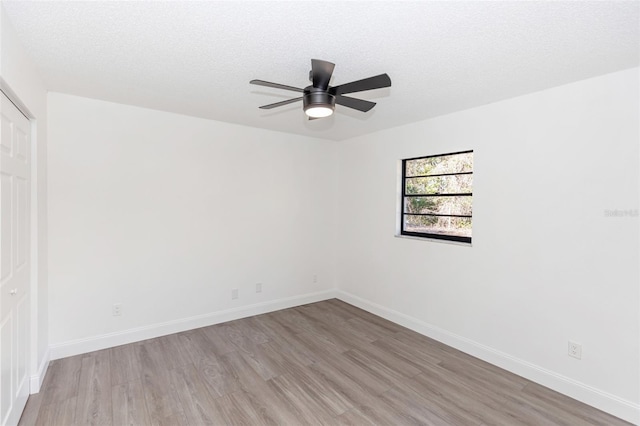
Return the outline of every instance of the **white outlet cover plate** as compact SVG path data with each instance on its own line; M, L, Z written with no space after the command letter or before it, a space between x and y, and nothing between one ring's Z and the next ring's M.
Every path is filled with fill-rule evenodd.
M581 359L582 345L579 343L571 341L569 341L568 346L568 355L577 359Z

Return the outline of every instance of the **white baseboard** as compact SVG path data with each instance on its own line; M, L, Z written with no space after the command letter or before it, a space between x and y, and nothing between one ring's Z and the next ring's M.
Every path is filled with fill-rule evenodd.
M30 394L35 394L39 392L41 388L44 379L50 362L50 351L51 350L47 349L39 366L37 374L31 376L29 386Z
M523 360L468 339L399 312L387 308L343 291L337 290L336 297L341 300L443 343L518 375L611 414L634 424L640 424L640 405L608 393Z
M265 313L329 299L337 297L334 289L320 292L280 299L196 316L121 331L107 334L50 345L50 355L52 360L58 359L108 348L171 334Z

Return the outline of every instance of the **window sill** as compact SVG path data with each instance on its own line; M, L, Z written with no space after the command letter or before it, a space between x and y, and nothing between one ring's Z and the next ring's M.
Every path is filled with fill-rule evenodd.
M472 247L474 244L470 243L454 241L439 239L424 237L420 237L408 235L396 234L394 236L397 238L408 239L428 242L432 242L444 244L454 245L468 247Z

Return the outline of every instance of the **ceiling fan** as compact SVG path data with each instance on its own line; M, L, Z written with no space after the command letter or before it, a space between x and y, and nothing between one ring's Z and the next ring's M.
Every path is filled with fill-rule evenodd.
M335 66L332 62L315 59L311 59L312 68L309 74L309 80L313 83L303 89L286 85L259 80L251 80L250 84L282 89L298 92L304 94L300 97L261 106L260 109L270 109L290 104L302 100L304 113L311 119L322 118L332 115L337 104L364 112L371 110L377 103L345 96L345 94L382 88L391 86L391 79L386 73L372 77L336 86L328 86Z

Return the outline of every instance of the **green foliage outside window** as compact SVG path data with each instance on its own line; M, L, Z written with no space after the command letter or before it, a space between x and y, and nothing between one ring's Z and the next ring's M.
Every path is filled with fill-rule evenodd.
M466 241L471 239L472 219L473 152L459 153L405 160L404 164L403 233L434 234L447 236L462 237Z

